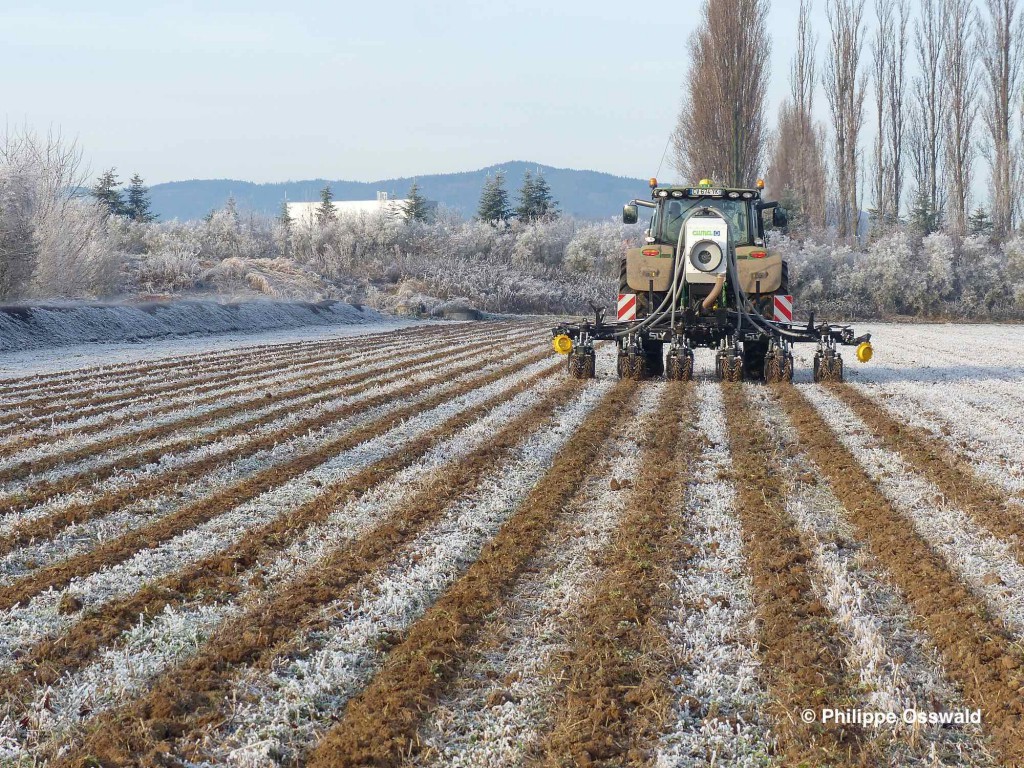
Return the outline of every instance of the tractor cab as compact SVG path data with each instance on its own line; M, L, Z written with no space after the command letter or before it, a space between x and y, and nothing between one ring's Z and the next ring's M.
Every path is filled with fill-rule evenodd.
M739 255L747 256L749 251L765 245L764 219L761 213L766 210L772 210L772 226L779 228L787 226L787 213L774 202L762 202L761 197L761 181L758 188L752 189L722 187L705 178L696 186L658 185L656 178L651 180L651 202L634 200L623 207L623 223L637 223L640 207L652 208L652 217L644 238L647 244L676 246L685 220L705 208L712 207L723 214L728 223L732 241Z

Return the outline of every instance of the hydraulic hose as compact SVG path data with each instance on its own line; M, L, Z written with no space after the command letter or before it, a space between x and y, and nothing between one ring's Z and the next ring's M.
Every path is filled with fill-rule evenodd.
M768 320L755 311L749 312L749 299L739 280L734 255L728 262L730 274L736 287L737 297L737 309L739 317L739 330L742 326L743 317L748 319L752 325L769 334L776 334L797 339L802 339L800 335L781 328L773 321Z
M684 229L681 225L674 259L672 284L670 289L658 307L637 325L629 329L618 332L614 335L616 339L634 333L645 328L664 317L667 303L671 302L671 324L674 329L675 308L677 303L678 290L681 274L682 261L680 257Z

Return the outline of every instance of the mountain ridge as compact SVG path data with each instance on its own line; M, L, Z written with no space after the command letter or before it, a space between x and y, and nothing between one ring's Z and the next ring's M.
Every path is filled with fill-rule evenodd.
M648 189L646 181L597 171L560 168L527 161L507 161L475 170L401 177L367 182L319 179L261 183L232 179L192 179L155 184L150 189L153 209L163 221L197 219L224 205L229 197L233 197L239 210L277 216L284 199L294 202L317 200L324 185L330 184L335 200L373 200L379 190L395 197L404 197L413 181L418 182L422 194L468 217L475 213L483 185L487 178L499 171L505 172L507 189L513 202L526 170L543 173L562 211L578 218L595 220L618 217L623 203L634 197L643 196Z

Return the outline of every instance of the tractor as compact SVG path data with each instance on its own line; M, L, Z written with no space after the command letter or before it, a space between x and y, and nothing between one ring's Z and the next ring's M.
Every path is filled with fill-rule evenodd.
M765 214L770 214L772 228L784 229L788 224L786 211L775 202L762 200L763 181L754 188L725 187L704 178L696 186L662 185L651 178L651 200L632 200L623 207L623 223L636 224L641 206L653 213L641 247L629 248L621 260L615 321L605 320L605 309L594 308L594 318L553 328L554 350L567 355L569 374L576 379L595 376L594 342L614 341L617 346L617 369L619 377L637 379L662 375L675 381L693 378L695 348L715 349L715 375L723 381L763 380L769 383L793 381L792 343L817 343L812 372L815 381L843 381L845 368L837 346L856 346L856 357L864 363L872 357L870 334L855 336L852 328L815 322L813 312L805 324L794 322L788 265L782 255L769 247L770 232L765 232Z

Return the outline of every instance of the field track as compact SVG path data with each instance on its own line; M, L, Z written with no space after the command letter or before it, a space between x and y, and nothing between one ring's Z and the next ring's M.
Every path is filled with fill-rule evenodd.
M506 321L410 327L356 336L250 346L0 380L0 766L656 766L1024 766L1024 374L1012 329L996 326L884 326L876 328L877 358L865 367L848 360L847 384L811 385L803 358L794 385L720 384L709 377L711 356L698 352L696 382L618 381L612 349L599 346L597 379L570 381L541 321ZM895 716L882 724L824 721L829 710ZM980 352L962 366L950 335ZM981 722L927 722L977 710Z

